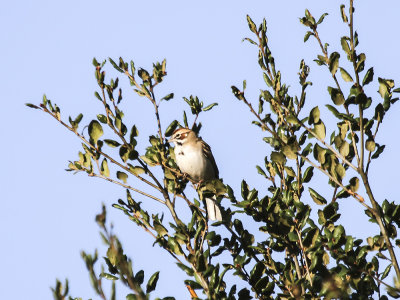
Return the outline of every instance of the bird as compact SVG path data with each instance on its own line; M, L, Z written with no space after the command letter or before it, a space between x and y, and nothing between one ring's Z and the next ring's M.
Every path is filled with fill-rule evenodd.
M188 175L194 181L199 183L219 178L219 171L209 145L205 142L192 130L188 128L177 128L172 134L168 142L173 142L175 147L174 150L176 162L181 172ZM213 198L206 198L205 201L208 218L213 221L222 221L221 211L214 196Z

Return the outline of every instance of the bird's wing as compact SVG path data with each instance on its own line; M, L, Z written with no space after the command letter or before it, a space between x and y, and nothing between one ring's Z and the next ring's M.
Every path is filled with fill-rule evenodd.
M219 178L219 171L212 153L211 148L208 144L201 139L199 139L201 143L203 148L203 152L206 158L211 162L215 173L215 177L218 178Z

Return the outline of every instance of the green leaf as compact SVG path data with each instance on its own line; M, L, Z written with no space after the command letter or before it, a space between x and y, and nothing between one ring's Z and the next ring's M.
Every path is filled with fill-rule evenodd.
M382 280L386 278L390 272L392 265L393 264L389 264L385 269L383 273L382 274L381 278L380 279Z
M218 103L213 103L209 105L202 109L202 111L207 111L212 109L213 107L218 105Z
M303 175L303 182L305 182L306 183L310 181L313 175L313 171L314 167L310 166L306 169L306 170Z
M107 122L107 118L106 116L102 114L99 114L98 113L97 118L101 123L106 124Z
M354 238L351 236L347 236L346 241L345 248L345 252L348 252L352 250L353 248L354 242Z
M365 144L365 148L369 151L371 152L375 151L376 145L374 141L375 140L368 139Z
M284 155L282 153L278 152L272 152L271 155L271 159L272 161L281 165L285 165L286 161L286 159Z
M117 171L117 178L125 183L127 183L128 174L127 176L127 174L123 172Z
M291 114L289 115L288 115L286 119L290 124L294 124L295 125L299 124L297 117Z
M343 94L337 88L329 87L328 86L328 91L334 104L337 105L342 105L345 101Z
M326 104L328 105L324 105L329 109L327 110L331 111L334 116L340 119L340 114L338 110L334 107L332 105Z
M347 54L349 61L350 59L350 53L351 55L350 47L348 41L349 38L347 37L342 37L341 40L341 44L343 51Z
M394 86L394 81L390 79L385 79L378 77L379 87L379 92L382 98L385 98L385 95L390 92L390 91Z
M297 242L298 240L298 236L295 232L291 231L292 232L289 232L288 236L289 240L293 242Z
M100 275L100 277L107 278L105 279L112 280L118 280L119 278L115 276L108 273L102 272Z
M103 160L101 164L101 168L100 170L102 175L106 177L109 177L110 173L108 166L107 160L106 158L104 159Z
M345 5L342 4L340 7L341 16L343 21L343 22L347 23L348 21L348 19L345 13Z
M287 174L288 175L292 177L296 177L296 173L294 171L292 167L285 166L284 168Z
M363 87L364 86L368 84L373 80L374 72L373 67L371 67L366 73L362 82Z
M343 141L340 146L339 148L339 152L342 156L346 157L349 154L350 150L350 146L348 142L347 141Z
M248 25L250 29L252 32L257 34L257 28L255 24L252 20L249 15L246 16L247 18Z
M293 144L295 143L288 145L290 144L285 145L282 147L282 151L285 156L290 159L296 159L297 157L297 152L298 148L297 144ZM271 159L273 160L272 157Z
M319 162L320 162L321 165L325 163L325 155L327 151L328 150L320 146L316 143L314 146L313 153L314 158Z
M174 97L174 93L171 93L167 95L160 100L163 100L168 101Z
M353 82L353 78L351 76L345 69L340 67L341 77L342 75L343 80L345 80L347 82Z
M109 146L115 148L115 147L119 147L120 145L121 144L117 142L117 141L109 139L104 139L104 142Z
M308 124L315 124L319 122L320 118L320 111L318 107L318 105L311 110L309 115Z
M343 226L341 225L337 225L339 226L336 226L333 232L333 237L336 241L336 243L340 240L345 231Z
M314 125L313 132L317 135L318 139L322 140L322 142L325 138L326 134L326 129L324 124L321 120L319 123Z
M139 175L145 173L145 169L139 166L129 166L130 171L135 175Z
M112 66L118 71L122 73L123 73L123 71L115 62L115 61L110 58L109 59L109 60Z
M318 25L322 23L324 19L328 14L329 13L325 13L322 15L321 16L318 21L317 24Z
M385 145L379 146L378 144L378 148L371 157L373 159L374 159L378 158L383 151L384 151L385 147Z
M157 283L157 282L159 278L159 271L155 273L150 277L150 278L147 284L146 289L146 293L149 293L155 290Z
M349 186L351 191L356 192L357 192L357 191L359 187L359 178L357 177L352 177L349 182L350 186Z
M38 109L39 109L41 108L33 104L29 103L25 103L25 105L31 108Z
M326 199L316 192L316 191L309 187L309 191L310 195L316 204L321 205L327 204L327 203Z
M171 136L174 131L175 131L179 123L177 120L173 120L175 121L172 121L170 125L167 128L165 132L165 136L167 137Z
M338 164L337 166L336 164L335 170L339 178L339 181L343 181L342 180L345 176L346 172L344 167L340 164Z
M94 120L92 120L89 125L88 130L89 135L91 139L92 139L94 144L97 144L98 139L103 135L103 129L101 125L98 121Z
M307 41L311 35L315 35L310 31L307 31L304 37L304 42L308 42Z
M332 52L329 58L329 69L332 75L335 75L339 66L339 62L340 54L337 52Z

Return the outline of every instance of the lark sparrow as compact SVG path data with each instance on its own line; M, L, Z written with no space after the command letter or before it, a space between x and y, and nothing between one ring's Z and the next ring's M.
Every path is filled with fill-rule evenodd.
M174 151L177 165L182 172L189 175L192 180L200 182L219 178L219 172L213 156L211 150L210 146L197 136L195 132L187 128L179 128L173 132L172 136L169 142L173 142L175 146ZM221 211L216 202L215 203L215 196L214 199L210 198L205 198L207 212L209 219L214 220L222 221Z

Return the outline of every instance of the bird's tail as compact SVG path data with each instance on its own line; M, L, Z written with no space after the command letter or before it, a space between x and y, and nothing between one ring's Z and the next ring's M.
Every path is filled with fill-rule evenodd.
M208 216L209 219L213 221L222 221L222 218L221 211L218 205L215 200L215 198L206 198L205 200L206 204L206 208Z

